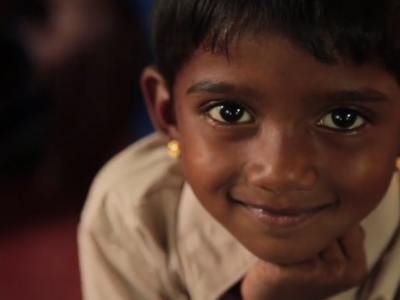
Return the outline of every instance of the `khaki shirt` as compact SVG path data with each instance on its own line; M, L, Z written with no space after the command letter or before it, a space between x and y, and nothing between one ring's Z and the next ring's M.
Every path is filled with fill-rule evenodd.
M79 247L84 300L159 300L163 299L182 300L216 300L243 277L258 259L250 253L204 210L184 180L178 162L167 155L165 144L159 135L155 134L136 143L112 160L100 173L94 183L84 210L79 230ZM373 265L392 236L400 219L399 186L396 174L387 194L379 206L363 223L366 233L366 250L369 267ZM374 290L371 300L375 300L379 296L383 299L392 300L397 284L400 280L400 243L392 252L389 264ZM355 290L351 290L331 299L338 300L347 300L354 299Z

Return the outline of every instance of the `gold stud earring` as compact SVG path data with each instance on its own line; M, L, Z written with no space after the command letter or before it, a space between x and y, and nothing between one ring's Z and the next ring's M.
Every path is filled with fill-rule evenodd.
M173 140L169 142L167 146L168 150L168 154L172 157L175 158L179 158L181 153L180 146L179 142L175 140Z

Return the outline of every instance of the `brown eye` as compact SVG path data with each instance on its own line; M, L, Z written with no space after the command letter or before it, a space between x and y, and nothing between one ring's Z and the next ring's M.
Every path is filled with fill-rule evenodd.
M211 108L208 112L209 116L213 119L219 122L226 123L246 123L251 122L253 118L251 114L248 110L241 106L235 103L221 103Z
M366 122L364 118L356 111L352 109L347 109L341 108L339 109L335 109L328 114L323 117L319 123L319 125L324 127L331 128L337 130L341 130L345 131L354 130L359 128L363 126Z

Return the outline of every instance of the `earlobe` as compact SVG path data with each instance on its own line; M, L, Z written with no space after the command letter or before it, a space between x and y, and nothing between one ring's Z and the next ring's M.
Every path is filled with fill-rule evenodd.
M176 122L171 93L165 80L158 70L153 67L147 67L143 72L141 78L141 87L152 122L155 128L160 132L164 134L170 139L176 139L177 137Z

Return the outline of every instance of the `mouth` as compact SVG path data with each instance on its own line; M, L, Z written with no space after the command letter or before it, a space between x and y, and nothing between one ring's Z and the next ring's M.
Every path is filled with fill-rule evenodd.
M318 205L314 205L306 207L289 207L281 208L264 205L253 204L237 200L233 200L234 204L238 205L242 208L254 219L268 228L292 229L309 223L326 211L337 206L337 203L331 203Z

